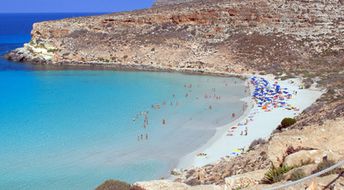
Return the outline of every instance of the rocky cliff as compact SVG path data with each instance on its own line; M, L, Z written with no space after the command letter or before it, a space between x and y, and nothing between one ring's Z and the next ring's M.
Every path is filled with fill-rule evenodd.
M162 6L168 6L178 4L189 2L195 1L195 0L156 0L153 6L157 7ZM196 1L200 1L201 0L197 0Z
M330 0L326 1L314 0L258 0L250 1L234 0L230 1L218 0L207 0L149 9L140 11L91 17L85 17L38 23L34 24L31 42L23 48L13 52L8 57L13 60L52 64L86 64L91 63L127 67L138 67L206 72L240 72L255 71L282 72L288 69L288 73L299 72L301 68L306 70L324 60L317 59L339 54L343 56L344 7L339 0ZM339 61L335 60L333 64L326 65L326 70L338 68ZM314 70L322 70L321 66Z

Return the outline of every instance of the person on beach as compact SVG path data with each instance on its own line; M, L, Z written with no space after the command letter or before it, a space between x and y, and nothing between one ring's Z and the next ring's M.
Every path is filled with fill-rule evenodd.
M148 116L146 115L145 114L144 123L147 127L148 125Z
M146 140L148 140L148 134L147 132L145 138L146 136Z
M141 140L143 140L143 134L141 134Z
M163 126L164 125L166 124L166 120L164 118L162 121Z
M235 117L235 113L232 113L232 117L234 118Z
M209 105L209 109L212 110L212 105Z
M248 134L248 129L249 128L245 127L244 135L247 136Z

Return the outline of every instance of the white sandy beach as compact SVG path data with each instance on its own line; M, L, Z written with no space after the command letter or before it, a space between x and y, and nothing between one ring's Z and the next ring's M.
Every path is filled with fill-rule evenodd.
M295 107L299 108L299 111L289 110L282 108L275 108L268 112L264 111L262 108L255 104L251 97L242 100L248 102L248 108L242 116L235 121L227 125L218 128L215 135L204 145L195 151L187 155L181 159L177 167L180 169L199 167L219 161L222 158L228 156L233 156L233 152L238 152L238 149L244 148L247 149L253 140L260 138L268 138L272 132L280 123L283 118L288 117L294 117L299 114L313 103L320 97L323 92L319 89L312 88L308 89L298 89L301 84L301 79L289 79L284 81L277 80L282 88L288 88L288 92L297 91L297 94L292 96L293 97L286 102ZM257 76L262 77L269 81L271 84L276 81L272 75L268 75L264 76ZM233 126L239 126L231 132L233 136L229 136L227 135ZM250 120L246 125L240 126L237 123L242 123L247 120ZM247 136L246 136L240 134L247 128L248 132ZM207 156L196 156L200 153L205 153ZM291 83L292 80L295 83ZM248 118L252 118L252 120Z

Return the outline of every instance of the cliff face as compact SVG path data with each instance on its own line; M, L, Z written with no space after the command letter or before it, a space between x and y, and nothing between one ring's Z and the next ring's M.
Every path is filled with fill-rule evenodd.
M166 6L178 4L190 2L195 1L201 1L199 0L156 0L153 6L157 7L162 6Z
M31 42L17 52L18 57L13 54L8 57L17 60L21 60L54 64L59 63L94 63L112 65L139 66L143 67L201 71L238 72L254 70L270 70L275 72L280 71L292 64L293 68L297 67L308 68L312 64L312 59L322 54L329 54L343 51L344 13L344 6L337 0L322 1L316 0L303 1L269 0L258 0L250 1L234 0L230 1L218 0L208 0L155 8L148 10L92 17L85 17L38 23L34 24Z

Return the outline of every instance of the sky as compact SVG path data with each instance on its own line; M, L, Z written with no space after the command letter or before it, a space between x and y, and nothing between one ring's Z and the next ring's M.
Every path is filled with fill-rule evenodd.
M51 13L51 12L55 13L72 12L76 13L83 12L94 13L99 12L104 13L124 11L146 8L150 7L153 4L154 0L0 0L0 13Z

